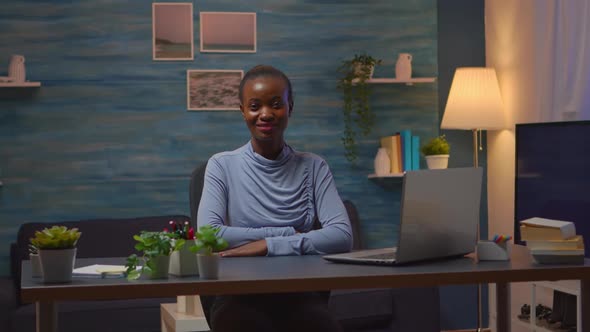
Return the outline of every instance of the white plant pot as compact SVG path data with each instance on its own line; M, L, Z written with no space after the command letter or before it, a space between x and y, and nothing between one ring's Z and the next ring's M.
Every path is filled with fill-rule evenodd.
M435 155L425 156L425 157L427 164L428 169L446 169L448 166L449 155L448 154L446 155Z
M31 274L33 278L38 278L43 276L42 271L40 259L38 254L29 254L29 257L31 265Z
M74 267L77 248L73 248L71 249L45 249L39 250L39 256L41 265L43 281L46 283L63 283L70 282L72 278L72 272Z
M154 258L153 259L155 264L155 268L151 271L151 274L149 274L149 278L152 279L163 279L168 278L168 274L170 262L170 256L166 255L161 255Z
M197 259L200 276L200 278L205 279L218 279L219 275L219 262L220 256L216 253L211 254L213 255L197 254Z
M171 255L170 259L169 274L177 276L194 276L199 275L199 272L197 260L197 255L188 249L195 244L195 240L187 240L183 248L178 251L174 251Z
M361 76L363 71L362 70L361 64L355 64L354 67L354 73L356 77L357 77ZM369 75L368 79L370 79L373 77L375 66L373 65L369 67ZM357 79L358 81L358 78Z

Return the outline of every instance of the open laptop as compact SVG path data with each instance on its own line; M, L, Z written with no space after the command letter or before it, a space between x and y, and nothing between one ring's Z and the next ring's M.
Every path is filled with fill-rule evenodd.
M365 264L393 265L439 258L454 257L461 256L474 251L476 245L477 227L479 220L483 170L479 168L448 168L450 169L410 171L406 173L403 179L400 228L399 233L398 246L394 248L363 250L348 253L325 255L324 259L335 262Z

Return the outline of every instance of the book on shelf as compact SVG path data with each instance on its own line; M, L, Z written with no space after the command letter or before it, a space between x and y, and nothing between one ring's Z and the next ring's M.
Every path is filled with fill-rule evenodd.
M390 159L390 173L402 173L401 160L401 143L399 134L395 134L395 135L383 137L380 139L381 147L386 148L388 155Z
M526 241L526 245L529 249L534 250L572 250L577 249L584 248L583 235L577 235L572 238L568 239L550 240L530 240Z
M419 170L420 168L420 137L418 136L411 136L411 144L412 152L411 150L412 160L412 170Z
M412 145L411 143L412 139L411 130L405 129L400 131L401 144L402 148L402 171L408 171L412 170Z
M522 241L541 240L560 240L572 238L576 236L576 231L575 224L571 222L536 217L520 221L520 232Z

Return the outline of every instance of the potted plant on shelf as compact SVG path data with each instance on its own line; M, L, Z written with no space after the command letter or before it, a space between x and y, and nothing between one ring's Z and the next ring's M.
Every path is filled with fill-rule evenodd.
M442 135L432 139L424 145L422 146L421 151L424 155L427 163L428 169L444 169L448 167L448 162L450 150L450 146L446 139L444 135Z
M189 222L185 221L183 224L171 221L169 223L173 236L173 241L175 249L172 253L170 259L169 274L180 276L185 276L198 275L199 273L196 255L190 251L190 247L195 245L194 230L193 228L189 226Z
M189 248L193 253L197 253L197 259L200 277L204 279L217 279L219 272L219 253L217 252L227 248L228 244L226 240L218 236L219 228L214 228L209 225L206 225L199 228L196 237L195 245Z
M167 278L169 269L170 255L173 251L184 245L184 241L173 241L175 235L167 231L155 232L145 231L141 231L139 235L132 236L137 242L135 249L143 253L140 258L136 253L129 256L125 265L127 277L130 280L138 279L144 272L152 279L158 279ZM137 267L139 267L141 262L141 268Z
M77 250L76 245L81 235L77 228L73 228L69 229L64 226L54 226L50 228L45 228L41 231L36 231L33 238L30 239L31 245L38 250L39 257L42 273L43 281L47 283L57 283L70 282L72 278L72 274Z
M381 63L381 60L365 54L355 55L351 60L344 60L338 70L341 75L337 87L343 94L343 99L344 131L342 140L345 150L345 156L349 161L355 163L357 156L356 136L358 130L364 136L368 135L371 131L374 120L374 116L369 105L369 98L371 91L366 81L372 77L375 66Z

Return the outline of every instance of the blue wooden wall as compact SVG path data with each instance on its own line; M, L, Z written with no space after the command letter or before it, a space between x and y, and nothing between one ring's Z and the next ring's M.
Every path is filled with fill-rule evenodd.
M399 84L375 85L371 102L378 121L371 135L360 140L360 160L355 168L346 161L340 139L343 126L341 94L336 90L337 68L341 61L357 53L366 52L384 61L375 71L375 77L393 77L397 53L412 52L414 76L437 76L437 13L435 0L397 1L327 1L251 1L247 3L228 1L194 1L195 57L193 61L167 62L152 61L151 3L139 0L114 2L106 0L81 1L13 1L3 2L0 18L0 64L7 66L11 54L25 54L28 79L42 82L42 87L33 96L0 100L0 177L5 184L0 191L0 242L7 244L13 240L20 224L29 221L55 221L89 218L114 218L172 214L189 214L187 186L191 170L215 152L236 148L249 140L249 133L239 112L187 112L186 107L186 69L247 69L259 63L271 64L285 71L292 80L295 94L295 109L285 138L295 149L319 153L331 166L341 197L357 204L363 224L363 237L370 247L394 245L399 217L399 184L378 183L367 180L380 137L409 127L424 140L438 133L437 83L408 86ZM198 52L199 11L244 11L257 13L258 45L256 54L215 54ZM8 248L0 246L0 273L7 274Z

